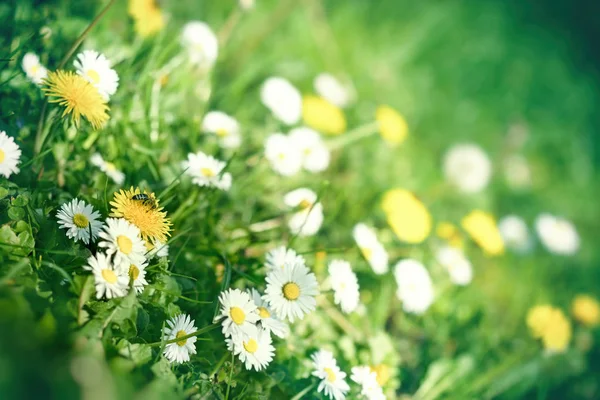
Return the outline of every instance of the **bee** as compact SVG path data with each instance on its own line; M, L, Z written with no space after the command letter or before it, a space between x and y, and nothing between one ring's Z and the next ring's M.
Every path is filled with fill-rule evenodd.
M141 194L136 194L130 198L133 200L138 201L139 201L144 205L150 207L148 208L154 209L158 207L156 200L148 195L144 193L139 193Z

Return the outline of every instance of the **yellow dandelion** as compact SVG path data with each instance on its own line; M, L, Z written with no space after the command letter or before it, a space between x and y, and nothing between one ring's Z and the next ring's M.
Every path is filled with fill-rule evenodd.
M600 322L600 305L597 300L590 296L586 295L577 295L573 301L572 306L572 313L575 319L585 325L590 327L597 326Z
M561 352L566 349L571 339L572 333L571 324L564 314L560 309L547 305L540 305L532 308L528 313L526 321L533 337L541 339L545 349L555 352Z
M453 224L449 222L443 221L438 223L436 227L436 235L442 239L446 240L450 246L457 248L464 248L464 243L462 235L459 229Z
M112 207L110 216L125 219L140 229L142 238L146 241L147 245L153 239L162 242L166 242L167 238L170 234L171 226L171 222L166 216L166 212L162 211L162 207L159 207L159 202L154 193L150 193L144 190L143 192L138 188L131 187L129 190L121 190L114 194L114 199L110 203Z
M504 242L496 223L494 217L490 214L480 210L474 210L462 219L461 223L463 227L477 244L488 254L493 256L503 254L504 252Z
M135 31L142 37L148 37L162 30L165 25L165 21L164 16L157 4L155 0L129 0L128 14L133 18Z
M303 98L302 113L304 122L310 127L324 134L337 135L346 132L346 120L343 111L338 107L329 102L325 99L321 97L313 95L308 95Z
M432 225L432 219L430 214L425 206L412 192L402 189L394 189L387 192L384 196L382 203L382 208L386 214L388 223L398 238L402 241L413 244L420 243L426 239L430 233Z
M62 116L70 115L76 126L79 126L81 116L85 117L91 124L96 129L100 128L109 118L108 112L109 108L104 98L94 86L82 77L70 71L65 71L59 70L55 72L49 72L43 90L51 103L57 103L65 108Z
M389 143L395 145L402 143L408 137L408 125L404 117L391 107L384 105L378 107L376 111L376 119L379 125L381 136Z

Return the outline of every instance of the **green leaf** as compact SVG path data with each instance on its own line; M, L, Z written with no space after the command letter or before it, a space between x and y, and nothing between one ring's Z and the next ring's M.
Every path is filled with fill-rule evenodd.
M8 210L8 215L11 220L16 220L14 221L22 220L25 216L25 211L23 208L19 207L10 207Z

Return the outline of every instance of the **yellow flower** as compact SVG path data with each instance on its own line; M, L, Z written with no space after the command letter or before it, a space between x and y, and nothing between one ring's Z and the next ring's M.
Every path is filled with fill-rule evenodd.
M70 71L59 71L48 73L48 77L44 82L45 86L43 90L51 103L57 103L65 108L62 117L71 114L71 117L78 128L81 116L85 117L91 124L96 129L102 126L109 118L108 112L109 108L104 98L94 86L82 77Z
M155 0L129 0L128 14L134 19L134 26L136 31L140 36L145 37L150 36L161 30L165 24L165 20L163 14L157 5Z
M303 98L302 113L304 122L310 127L324 134L337 135L346 132L346 120L344 114L341 109L321 97L313 95L308 95Z
M171 222L166 216L166 212L162 212L162 207L159 207L159 202L154 193L143 192L138 188L131 187L129 190L122 190L114 194L114 199L110 203L112 207L111 217L124 218L136 226L140 229L142 238L148 243L150 239L154 239L164 243L170 234L171 226ZM137 195L145 195L148 199L137 200L132 198Z
M412 192L402 189L394 189L385 193L382 203L382 208L386 214L388 223L399 239L405 242L414 244L422 242L428 237L431 230L432 222L430 214L425 206Z
M392 374L392 370L391 369L388 365L384 364L378 364L378 365L370 367L372 371L376 373L376 379L379 386L383 387L390 379Z
M476 243L489 255L499 255L504 253L504 243L495 220L492 215L480 210L474 210L462 219L462 225Z
M402 143L408 135L408 125L404 117L391 107L384 105L377 108L376 113L376 119L379 125L381 135L388 143L396 145Z
M584 324L591 327L600 324L600 305L597 300L590 296L586 295L577 295L573 301L572 306L572 313L575 319Z
M457 248L464 248L464 243L462 235L459 229L453 224L449 222L444 221L437 224L436 229L436 235L441 238L446 240L450 246Z
M569 343L572 335L571 324L564 314L560 309L547 305L536 306L529 310L526 321L531 333L534 338L541 338L543 344L545 349L556 352L561 352L565 350Z

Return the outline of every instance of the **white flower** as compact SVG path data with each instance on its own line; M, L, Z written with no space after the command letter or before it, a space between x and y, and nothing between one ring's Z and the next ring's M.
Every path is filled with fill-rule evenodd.
M571 255L579 251L580 239L575 227L569 220L544 213L536 217L535 226L537 233L540 238L542 243L546 249L552 253L563 255Z
M250 9L254 8L255 4L255 0L239 0L239 4L241 8L245 11L249 11Z
M110 162L104 160L102 156L98 153L95 153L91 156L90 161L93 165L97 167L115 182L119 185L122 185L125 179L125 175L122 171L118 170L114 164Z
M223 171L226 165L226 163L206 154L200 151L196 153L188 153L188 160L182 162L182 168L186 170L185 173L192 178L192 182L202 187L206 186L213 187L226 191L230 189L232 180L231 174Z
M321 73L314 79L314 88L317 94L324 98L331 103L339 107L343 108L349 104L350 100L350 95L346 87L339 82L339 80L329 73Z
M221 306L220 313L217 317L217 320L223 318L222 325L222 332L227 337L231 336L236 337L247 335L251 333L251 329L260 318L256 304L254 303L249 294L238 289L229 289L220 294L219 301Z
M123 218L107 218L103 229L99 234L101 240L97 246L106 249L107 256L114 255L114 263L118 266L123 263L127 266L131 264L140 265L145 262L145 257L146 249L143 241L140 237L140 229Z
M77 241L81 240L87 245L90 240L90 232L92 241L96 239L103 224L98 220L100 216L99 212L94 210L92 206L86 203L82 200L76 198L71 201L62 205L56 216L59 224L59 228L63 229L67 229L66 236Z
M22 61L22 67L27 76L31 82L38 85L42 84L43 80L47 78L47 69L40 63L39 58L36 54L30 52L25 54Z
M385 249L378 239L374 230L362 223L356 224L353 229L353 237L363 256L369 263L375 273L379 275L387 273L389 269L388 260L388 255Z
M97 299L104 297L108 299L122 297L126 295L128 290L129 276L124 271L112 262L108 256L100 252L95 255L88 258L88 264L82 267L86 270L92 271L95 279L95 286Z
M269 332L262 329L258 329L252 325L247 334L243 336L239 336L226 339L227 348L243 362L246 369L249 370L253 369L259 371L267 367L273 359L275 349L272 345L272 340Z
M268 270L277 269L283 269L286 264L293 264L297 263L305 265L305 260L302 256L297 254L293 249L288 249L284 246L280 246L268 252L266 256L266 260L265 264Z
M251 291L252 298L257 307L257 311L260 318L256 325L266 331L272 333L281 338L286 338L289 334L289 327L286 323L281 321L276 317L266 301L261 296L257 290L253 288Z
M287 79L280 77L270 77L262 85L260 94L262 103L273 113L275 117L287 125L293 125L299 121L302 113L302 98L300 92Z
M344 400L346 393L350 390L349 386L345 380L346 376L346 373L340 370L331 352L324 350L320 350L317 352L312 354L311 358L313 361L314 370L311 374L320 379L318 387L318 393L322 392L331 399L338 400Z
M169 245L165 243L163 243L157 239L153 238L155 239L152 239L152 243L154 247L147 253L147 258L150 259L157 257L159 258L168 257L169 253Z
M517 154L513 154L506 158L503 163L505 180L512 189L519 189L529 187L531 184L531 171L527 160L524 156Z
M468 284L472 281L473 273L472 265L461 250L451 246L444 246L436 251L436 258L439 264L446 269L449 274L451 280L454 284L463 286Z
M95 87L96 87L101 95L107 100L116 92L119 82L119 77L115 70L111 68L110 61L102 54L92 50L86 50L77 55L74 65L79 75L83 77Z
M361 386L361 394L366 397L367 400L385 400L385 396L381 387L377 381L377 374L368 366L358 366L351 369L352 374L350 379Z
M288 226L292 234L302 237L315 235L321 227L324 218L322 206L320 202L316 202L317 198L316 193L309 189L305 188L300 188L287 193L284 197L284 204L290 208L299 209L290 218L288 222Z
M20 170L17 166L20 160L21 152L19 146L15 143L13 138L7 135L5 131L0 131L0 175L1 175L8 179L13 173L18 174Z
M477 193L484 189L488 184L491 177L492 169L491 161L488 156L478 145L472 144L460 144L454 146L448 150L444 157L443 164L444 173L447 179L461 191L467 193Z
M167 321L167 326L164 327L163 332L163 340L167 341L184 337L197 331L197 329L194 325L195 321L191 319L189 315L185 314L181 314ZM198 337L194 336L174 343L166 344L163 353L166 359L171 363L182 363L190 360L190 354L196 354L196 348L195 343Z
M347 261L339 260L332 260L329 264L328 269L331 285L334 291L334 303L340 305L343 312L350 313L357 309L360 297L358 280L350 265Z
M498 227L507 247L519 252L525 252L530 249L532 245L532 241L530 237L528 228L523 219L515 215L509 215L502 218L498 223Z
M418 314L424 313L434 301L434 293L432 281L426 268L418 261L411 259L404 259L397 263L394 270L394 275L398 286L396 294L398 298L403 304L403 308L406 312Z
M145 262L138 265L131 264L127 267L126 263L121 264L120 268L125 269L125 272L133 282L133 286L137 293L139 294L143 292L145 287L148 283L145 278L146 274L146 268L149 263Z
M191 63L201 66L203 68L211 68L217 59L218 55L218 41L216 36L210 27L206 23L199 21L191 21L184 26L181 40L182 44L186 49Z
M292 145L295 149L299 150L302 156L302 164L305 170L315 173L326 170L329 165L330 159L330 153L320 135L312 129L305 127L300 127L291 130L288 135Z
M278 318L282 319L286 319L293 323L295 319L303 319L304 315L314 310L316 306L316 301L315 297L318 293L318 285L315 275L302 263L295 262L292 264L286 264L283 269L273 269L269 271L266 277L267 286L263 297L269 304L271 309L274 310Z
M241 141L240 126L236 119L220 111L209 111L204 117L202 123L202 130L215 135L218 139L220 145L224 148L239 148Z
M302 154L298 148L294 146L290 138L282 133L274 133L269 136L265 142L265 157L269 162L274 171L283 176L292 176L298 173L302 166Z

